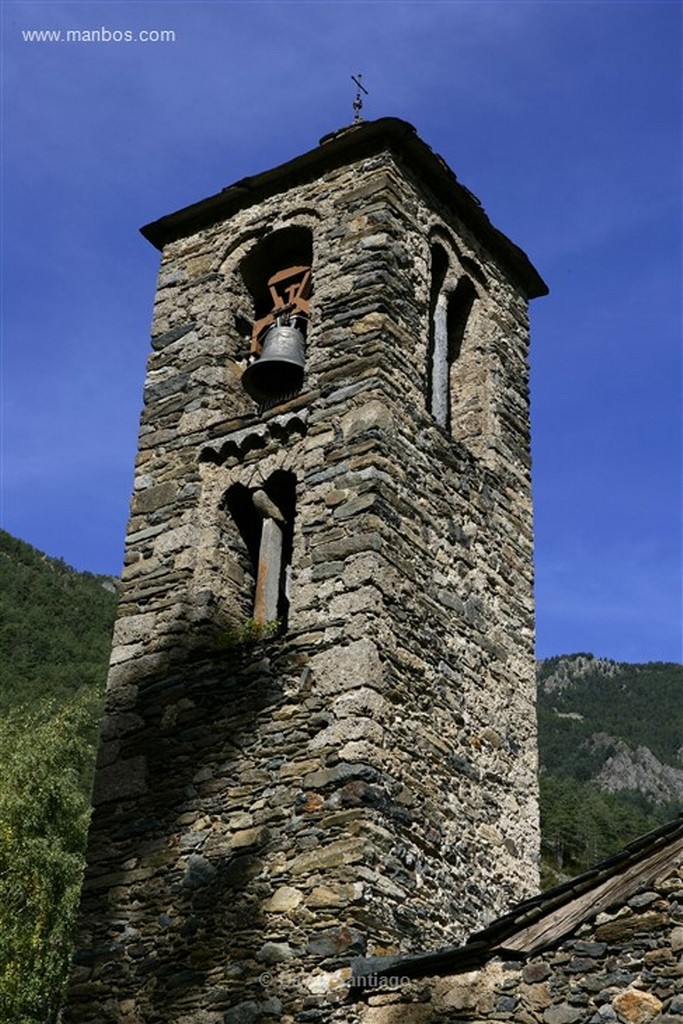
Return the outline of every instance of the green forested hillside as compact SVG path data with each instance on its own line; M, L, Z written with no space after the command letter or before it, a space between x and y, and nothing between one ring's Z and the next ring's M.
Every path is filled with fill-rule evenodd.
M111 580L75 572L59 560L52 560L0 530L0 1024L50 1024L55 1021L70 954L70 935L81 879L84 841L89 817L89 795L116 600Z
M60 701L76 693L81 687L97 685L102 682L102 664L107 662L116 603L114 584L110 579L73 571L63 561L48 558L31 546L0 530L0 714L16 703L31 704L41 698L48 697Z

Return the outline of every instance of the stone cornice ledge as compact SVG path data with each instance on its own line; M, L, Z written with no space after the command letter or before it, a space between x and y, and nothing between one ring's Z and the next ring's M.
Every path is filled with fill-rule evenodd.
M262 419L250 418L248 424L243 426L243 420L231 421L220 430L220 424L215 424L212 433L216 434L211 440L202 442L199 453L199 461L220 464L231 455L241 457L254 447L263 448L270 439L280 441L288 439L295 432L302 436L306 433L309 414L309 408L299 408L286 412L282 412Z

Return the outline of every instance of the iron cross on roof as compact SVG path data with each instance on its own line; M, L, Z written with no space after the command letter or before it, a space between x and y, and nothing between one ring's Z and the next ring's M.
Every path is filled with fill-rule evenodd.
M368 91L361 83L362 74L358 73L356 76L352 75L351 77L352 81L356 84L357 88L356 94L353 102L354 118L354 123L358 123L362 120L361 113L363 102L361 93L369 95Z

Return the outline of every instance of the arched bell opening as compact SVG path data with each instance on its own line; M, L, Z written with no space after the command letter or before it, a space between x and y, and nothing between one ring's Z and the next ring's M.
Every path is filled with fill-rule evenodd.
M241 270L244 281L254 300L254 318L246 368L241 382L249 395L260 404L269 406L297 393L304 382L305 346L310 314L312 247L312 234L308 228L292 227L273 233L257 245L242 262Z

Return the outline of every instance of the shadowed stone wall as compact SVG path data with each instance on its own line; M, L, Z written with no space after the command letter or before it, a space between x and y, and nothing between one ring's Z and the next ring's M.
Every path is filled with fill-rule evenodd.
M255 1005L251 1019L314 1020L322 977L357 954L405 951L457 941L536 888L538 854L526 298L491 254L388 150L328 171L165 247L159 279L123 581L100 749L75 971L64 1021L205 1024L243 1020L235 1006ZM314 281L304 389L300 396L259 416L240 384L245 322L253 316L252 299L242 277L242 261L267 234L293 225L311 232ZM231 488L259 491L278 473L293 474L296 502L291 531L290 605L285 633L260 638L250 626L254 584L247 547L226 502ZM462 374L452 368L451 425L442 429L427 410L433 232L448 255L447 290L467 274L476 292L461 349Z

